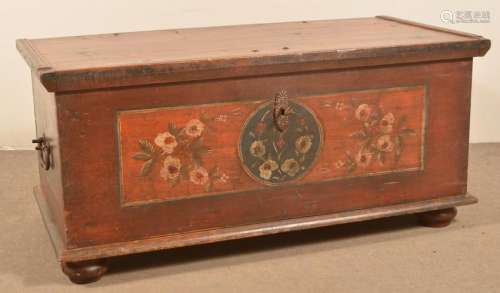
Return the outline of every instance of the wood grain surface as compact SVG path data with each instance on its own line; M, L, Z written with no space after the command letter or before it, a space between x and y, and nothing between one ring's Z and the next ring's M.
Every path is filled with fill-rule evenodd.
M463 36L401 24L377 18L358 18L350 19L278 23L214 27L210 28L195 28L82 36L32 40L33 47L56 70L73 70L85 68L115 67L147 63L172 63L205 59L211 60L272 55L286 55L294 53L305 53L327 51L347 51L358 48L374 48L465 41L472 41L471 37Z
M18 41L16 46L49 91L69 91L196 80L201 80L293 72L308 70L322 70L338 68L465 58L484 55L490 46L490 41L482 37L385 17L310 21L184 29L108 34Z

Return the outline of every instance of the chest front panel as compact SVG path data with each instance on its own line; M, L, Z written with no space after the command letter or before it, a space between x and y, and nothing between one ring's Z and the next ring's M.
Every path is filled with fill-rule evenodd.
M65 202L67 209L68 245L77 247L244 225L401 203L465 193L466 179L471 60L462 61L429 63L211 81L66 94L57 96ZM279 132L269 111L273 111L275 94L286 90L288 105L288 129Z
M347 177L371 176L384 173L423 170L426 88L422 86L347 91L323 95L314 95L291 98L284 112L289 122L286 129L280 131L275 122L273 97L251 101L124 111L118 113L117 117L120 157L121 196L123 205L133 205L188 198L259 190L269 186L309 184L336 180Z

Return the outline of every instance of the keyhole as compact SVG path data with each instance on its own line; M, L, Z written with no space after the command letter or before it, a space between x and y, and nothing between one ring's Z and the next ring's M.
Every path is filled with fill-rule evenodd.
M285 114L285 110L286 109L282 108L280 110L280 115L284 116Z

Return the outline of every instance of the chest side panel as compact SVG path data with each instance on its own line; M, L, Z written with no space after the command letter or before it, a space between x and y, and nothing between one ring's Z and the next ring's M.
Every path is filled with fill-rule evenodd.
M44 138L50 150L50 167L48 170L41 165L42 159L40 151L37 151L37 161L39 172L40 182L39 186L44 197L37 199L44 202L44 212L50 215L48 226L52 229L52 223L54 223L57 231L53 233L53 237L59 237L53 240L58 254L60 246L65 239L65 221L63 212L64 208L62 174L60 152L59 154L60 142L58 132L57 116L56 111L56 100L55 95L46 91L38 79L32 73L34 104L34 110L36 126L36 138Z
M223 227L231 227L430 199L466 193L469 108L470 100L471 60L454 61L270 76L242 79L233 79L64 94L57 98L61 141L61 163L63 167L64 196L69 248L149 238L195 231L215 231ZM300 105L313 114L321 130L322 139L315 158L293 157L300 164L305 163L307 168L300 174L295 165L282 166L288 158L278 159L275 153L262 159L276 161L260 174L261 161L256 158L242 161L239 155L239 147L243 133L258 132L259 110L280 90L286 90L290 103ZM149 148L139 145L140 140L166 155L151 166L146 176L140 176L150 154L138 154ZM195 145L201 162L194 162L192 148L175 136L176 144L166 133L186 132L186 140L203 139ZM270 171L270 179L280 171L294 178L277 185L265 184ZM295 152L299 131L286 138L285 144ZM176 183L163 179L176 174L176 168L185 173L183 179ZM365 124L373 113L379 113L372 128L365 130ZM314 136L310 143L298 144L302 150L313 151ZM260 138L243 137L247 147ZM191 176L193 169L190 165L206 169ZM396 133L403 138L398 152ZM245 170L244 166L254 170L255 179ZM273 146L266 141L266 154ZM300 120L292 120L289 125L299 125ZM167 155L172 157L165 168ZM252 167L252 160L258 162L258 166ZM263 150L253 149L257 155ZM263 139L274 138L266 134ZM253 154L246 148L248 157ZM206 176L211 176L211 186ZM306 118L307 125L313 120ZM253 126L245 130L245 125Z
M290 125L282 132L275 126L273 116L273 97L251 101L124 111L118 113L117 118L120 158L120 194L123 205L132 205L246 191L255 191L270 186L287 185L299 185L336 180L348 177L372 176L392 172L401 172L423 170L426 89L424 85L406 87L349 91L324 95L315 95L292 98L286 110Z

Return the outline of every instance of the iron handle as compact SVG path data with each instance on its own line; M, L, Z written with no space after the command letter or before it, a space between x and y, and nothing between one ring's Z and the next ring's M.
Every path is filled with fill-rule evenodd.
M43 169L48 170L50 169L52 162L52 157L51 148L46 139L45 136L43 136L32 140L32 143L37 144L35 148L38 152L40 164Z

